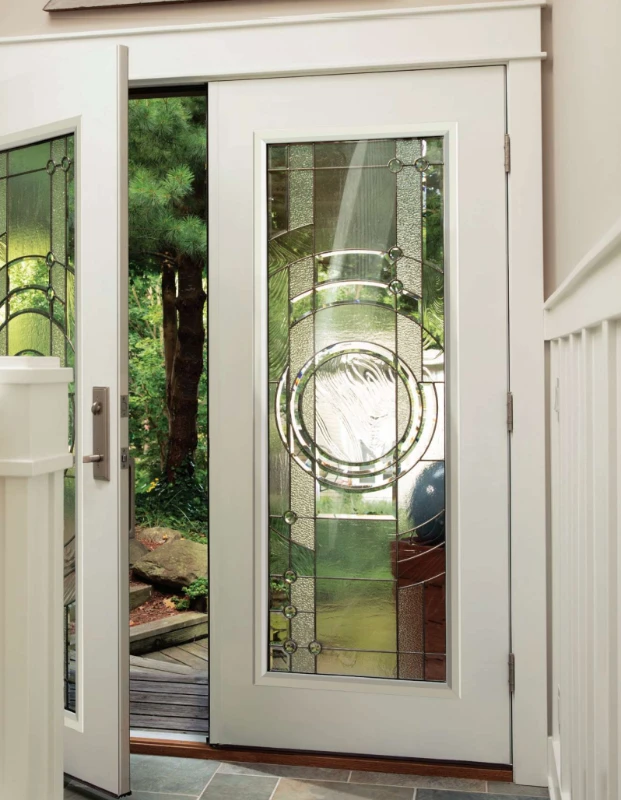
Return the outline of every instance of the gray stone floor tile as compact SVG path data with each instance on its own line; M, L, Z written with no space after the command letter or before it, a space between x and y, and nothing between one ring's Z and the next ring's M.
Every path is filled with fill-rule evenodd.
M217 773L210 782L200 800L270 800L275 787L278 782L278 778L241 775L233 775Z
M448 790L439 790L423 788L417 790L416 796L416 800L482 800L481 794L477 793L463 792L459 792ZM487 800L506 800L511 795L491 794L489 793L482 796ZM538 798L530 796L522 796L522 800L539 800Z
M186 795L166 793L156 793L137 791L139 792L134 791L133 790L129 800L197 800L197 795Z
M499 782L488 782L488 792L492 794L494 793L502 795L534 797L549 797L549 792L547 788L522 785L510 784Z
M350 783L366 783L376 785L389 785L396 786L430 788L467 791L477 793L486 793L486 782L481 780L438 777L430 777L420 775L353 771L350 779Z
M251 776L268 776L308 780L348 782L350 770L341 770L300 766L226 762L221 764L217 774L237 774Z
M207 760L141 755L131 755L131 785L134 792L149 792L199 796L208 782L219 766L219 762Z
M410 788L378 785L329 782L309 781L282 779L278 785L273 796L273 800L355 800L359 798L363 800L413 800L414 791Z

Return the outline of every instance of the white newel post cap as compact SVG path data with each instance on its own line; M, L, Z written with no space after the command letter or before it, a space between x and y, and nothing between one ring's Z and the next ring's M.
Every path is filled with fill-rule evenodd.
M73 457L68 451L67 433L68 425L68 384L73 380L73 369L61 368L59 357L17 357L0 357L0 477L30 477L69 468L73 463Z

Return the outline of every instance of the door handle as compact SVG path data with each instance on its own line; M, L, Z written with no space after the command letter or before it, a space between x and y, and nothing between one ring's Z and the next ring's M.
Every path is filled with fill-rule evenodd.
M110 408L109 401L109 387L93 387L91 408L92 416L93 448L95 454L82 457L84 464L93 464L93 476L95 480L110 481L110 448L109 415Z
M134 538L136 525L135 514L135 487L136 467L135 458L130 457L128 461L129 475L129 538Z

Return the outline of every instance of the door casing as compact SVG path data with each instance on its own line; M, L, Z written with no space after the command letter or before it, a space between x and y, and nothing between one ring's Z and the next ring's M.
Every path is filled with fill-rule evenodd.
M231 79L501 64L507 67L507 129L511 143L511 167L508 176L508 243L510 328L510 387L515 399L511 455L511 520L512 650L515 656L516 685L512 703L514 780L519 783L545 785L547 781L547 713L545 379L543 337L543 259L541 105L541 13L544 0L511 0L467 5L326 14L245 21L0 39L0 73L7 77L23 72L26 60L30 70L45 69L46 62L114 42L130 46L130 86L157 86ZM315 46L319 36L323 47Z

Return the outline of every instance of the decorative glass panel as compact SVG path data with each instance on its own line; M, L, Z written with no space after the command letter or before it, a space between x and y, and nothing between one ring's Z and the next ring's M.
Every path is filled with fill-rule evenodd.
M0 356L54 356L60 359L61 366L75 367L75 300L73 135L0 153ZM75 470L71 467L65 474L64 577L65 624L65 708L75 711L76 634ZM75 387L71 383L69 401L69 451L73 453L75 428Z
M269 669L276 671L427 681L446 681L444 294L443 138L437 137L268 145L268 222L269 572L270 600Z

